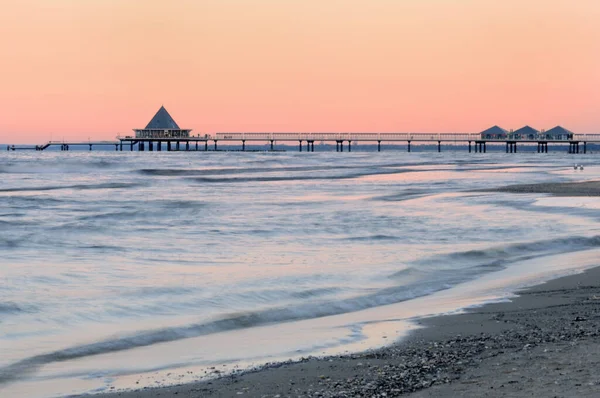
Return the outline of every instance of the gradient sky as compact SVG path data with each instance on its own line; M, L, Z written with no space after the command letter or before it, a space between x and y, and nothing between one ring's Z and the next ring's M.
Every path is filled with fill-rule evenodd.
M132 128L143 127L163 103L182 128L192 128L198 133L225 131L332 131L477 132L495 123L509 129L528 124L540 129L560 124L576 132L600 132L600 0L152 0L2 0L0 20L0 142L36 143L50 139L112 139L117 133L129 134Z

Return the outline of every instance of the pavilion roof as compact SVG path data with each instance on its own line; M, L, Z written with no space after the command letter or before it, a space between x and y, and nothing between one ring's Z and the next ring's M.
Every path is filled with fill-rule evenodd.
M180 129L178 125L164 107L165 106L161 106L161 107L155 115L151 120L146 127L146 129L175 129L179 130Z
M527 125L513 132L513 133L518 134L538 134L539 132L539 131Z
M567 134L573 134L573 132L566 129L561 126L557 126L547 131L544 133L556 135Z
M508 131L496 125L494 126L489 128L481 132L480 134L507 134L508 132Z

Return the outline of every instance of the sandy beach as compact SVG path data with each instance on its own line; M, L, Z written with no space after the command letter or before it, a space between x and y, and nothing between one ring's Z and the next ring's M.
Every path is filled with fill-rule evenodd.
M557 196L600 196L600 181L587 181L583 182L550 183L534 184L523 184L506 186L491 190L481 190L487 192L501 192L527 194L551 194Z
M489 397L524 396L590 397L600 395L600 376L596 371L600 358L600 267L584 273L561 278L520 292L518 297L509 302L485 305L462 314L424 319L418 322L424 329L416 330L407 341L376 351L357 355L343 356L267 366L261 370L235 376L229 376L210 382L136 391L99 395L103 398L141 398L179 396L188 397L359 397L370 396L379 397L403 395L425 397L485 396Z

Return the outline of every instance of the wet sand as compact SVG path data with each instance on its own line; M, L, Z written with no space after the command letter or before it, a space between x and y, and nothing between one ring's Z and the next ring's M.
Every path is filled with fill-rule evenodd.
M511 185L494 189L481 190L480 192L502 192L528 194L550 194L558 196L600 196L600 181L588 181L584 182L551 183Z
M199 397L386 397L402 395L413 397L471 397L542 396L573 397L600 396L600 375L597 371L600 361L600 267L583 273L562 278L519 292L519 296L510 302L485 305L463 314L430 318L418 322L426 328L416 331L403 342L369 353L320 359L308 359L302 362L272 365L250 373L224 377L215 381L171 387L100 395L104 398Z

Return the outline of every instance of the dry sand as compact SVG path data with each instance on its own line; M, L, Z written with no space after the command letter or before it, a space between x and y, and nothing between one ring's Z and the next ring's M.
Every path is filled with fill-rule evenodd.
M102 395L103 398L198 397L389 397L407 394L412 397L504 397L508 396L563 397L596 397L600 395L600 267L585 273L558 279L522 292L512 302L487 305L464 314L423 319L420 323L428 328L415 331L410 339L393 346L365 354L319 359L311 359L298 363L268 366L259 371L221 378L215 381L171 387Z

